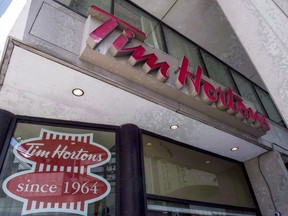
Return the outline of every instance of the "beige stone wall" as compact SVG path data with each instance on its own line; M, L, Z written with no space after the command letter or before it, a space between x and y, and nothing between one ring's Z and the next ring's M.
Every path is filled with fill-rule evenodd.
M260 208L261 212L263 216L269 216L274 215L275 211L277 210L281 212L281 215L288 215L288 206L287 202L288 198L288 174L283 161L279 153L280 152L272 151L251 160L245 162L245 166L247 170L250 181Z

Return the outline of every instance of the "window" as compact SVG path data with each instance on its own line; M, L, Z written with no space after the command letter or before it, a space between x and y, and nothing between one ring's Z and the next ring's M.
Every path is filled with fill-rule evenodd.
M173 31L169 28L165 26L163 26L166 44L168 52L170 55L178 59L182 59L184 55L188 58L189 62L189 66L193 68L195 70L197 66L201 65L203 69L204 68L202 62L201 64L200 58L197 47L189 41L183 37ZM206 71L202 71L205 73L206 75Z
M232 79L230 74L229 73L227 66L223 64L212 56L206 52L201 50L202 55L208 72L209 76L211 79L216 81L225 87L229 87L236 93L238 92Z
M157 196L161 201L161 198L178 199L195 201L250 208L255 208L255 206L245 178L241 165L194 150L175 144L171 142L147 135L143 135L143 144L146 190L149 199L149 195Z
M43 209L49 210L57 205L63 208L64 213L55 213L49 212L49 215L74 215L77 203L77 211L84 211L84 215L97 215L98 213L109 212L109 215L115 215L115 191L116 159L115 132L106 130L96 129L74 128L62 126L54 126L26 123L18 123L13 135L4 163L0 177L1 184L0 195L0 215L21 215L21 211L42 212ZM87 205L83 201L89 200L89 196L93 197L100 196L107 192L106 196ZM92 164L105 160L102 165L96 166ZM42 215L47 215L47 211L39 214ZM3 183L4 179L6 182L6 188ZM107 151L111 153L109 159ZM65 212L65 208L69 208Z
M87 14L88 8L92 5L94 5L110 13L112 12L111 8L112 4L111 0L96 0L98 1L92 0L84 0L86 1L80 0L61 0L57 1L67 6L73 10L76 11L81 14L87 16Z
M205 51L200 47L187 39L180 34L172 30L160 21L154 18L146 12L134 6L127 0L90 0L86 1L78 0L56 0L60 3L85 16L87 16L87 11L90 5L95 5L132 25L146 33L146 37L145 43L149 46L159 49L180 60L185 56L189 59L190 68L191 66L193 70L198 65L202 66L204 74L225 87L229 87L236 93L241 95L245 99L252 102L258 112L266 114L265 111L270 119L276 122L280 125L286 127L276 107L270 97L268 93L258 88L253 89L255 85L249 80L243 77L227 65ZM259 98L256 97L258 93Z
M260 99L267 113L269 118L277 123L282 124L284 125L283 121L276 107L268 93L263 90L257 86L255 86L255 88Z
M158 49L164 50L164 42L162 38L162 35L160 26L157 20L154 19L150 16L125 1L121 0L115 0L114 9L114 15L142 31L146 34L147 38L146 37L145 43L146 43Z
M252 83L247 80L247 79L236 72L232 70L232 75L236 83L242 97L248 101L250 101L255 107L257 111L261 113L265 113L262 107L261 106L260 101L258 101L256 93L253 88L253 87Z

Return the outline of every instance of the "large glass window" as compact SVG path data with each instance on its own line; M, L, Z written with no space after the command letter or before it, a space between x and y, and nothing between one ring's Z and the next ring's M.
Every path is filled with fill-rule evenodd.
M154 19L150 16L125 1L121 0L115 0L114 7L114 15L119 18L142 31L146 34L146 38L145 42L150 45L158 49L164 50L164 42L162 38L162 35L160 26L157 20Z
M232 75L234 79L242 97L253 104L258 112L263 113L264 113L259 101L258 101L256 93L253 88L252 83L247 80L247 79L236 72L232 70Z
M36 213L36 215L75 215L75 213L85 215L115 215L115 179L116 167L115 132L93 129L84 129L24 123L18 123L12 138L10 144L2 169L0 180L1 187L0 192L0 216L16 216L26 213Z
M91 5L94 5L110 13L112 12L112 5L111 1L113 0L96 0L98 1L92 0L84 0L86 1L80 0L59 0L57 1L67 6L73 10L76 11L81 14L86 15L88 10Z
M182 59L184 55L188 58L190 66L195 69L197 66L201 66L204 68L200 60L199 54L198 52L198 48L189 41L183 37L176 33L170 29L164 26L163 28L165 37L166 44L168 51L168 53L178 59ZM204 74L206 74L206 71L204 71Z
M227 65L205 51L197 45L195 45L180 34L170 29L160 21L154 18L146 12L132 5L129 1L121 0L89 0L85 1L81 0L55 0L65 5L80 14L86 16L89 6L95 5L132 25L146 33L147 37L145 41L146 44L155 48L160 49L180 60L185 56L189 59L190 66L194 68L200 64L205 69L204 74L209 76L213 80L226 87L230 87L236 93L240 94L247 100L254 104L258 112L264 113L263 106L264 106L269 118L280 125L285 126L283 121L273 102L268 94L256 88L258 94L261 100L257 100L256 92L253 88L253 84L251 81L244 78ZM199 57L204 58L201 62ZM199 49L201 53L197 53ZM232 73L228 70L229 67ZM234 81L232 78L233 75Z
M208 73L211 79L216 81L220 84L226 87L230 87L234 92L238 93L237 89L229 73L227 66L223 64L219 61L213 57L213 56L202 50L201 51Z
M255 87L255 88L260 99L267 113L269 118L277 123L281 124L282 123L283 125L283 121L276 107L268 93L264 91L260 88L256 86Z
M100 1L90 0L86 1L80 0L57 0L67 6L73 10L83 15L87 15L88 8L92 5L94 5L110 13L112 13L117 17L142 31L146 34L146 38L145 43L155 48L159 49L164 50L164 46L163 35L161 31L161 27L158 21L154 19L150 16L145 13L127 2L122 0L113 0L113 8L111 0L98 0Z
M223 204L233 206L255 208L254 203L246 180L241 165L203 153L157 138L147 135L143 135L144 160L145 168L146 191L148 194L165 197L210 203Z

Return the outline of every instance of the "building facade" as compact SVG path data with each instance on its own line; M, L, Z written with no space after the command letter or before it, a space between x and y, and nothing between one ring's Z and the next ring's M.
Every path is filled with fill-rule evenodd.
M230 3L221 0L163 1L113 0L109 1L47 0L30 0L26 5L9 36L1 63L0 78L0 145L1 151L0 164L1 170L0 209L1 215L183 215L288 215L288 175L286 166L288 162L287 99L287 51L285 37L288 33L287 27L282 25L287 19L287 4L283 1L234 1Z

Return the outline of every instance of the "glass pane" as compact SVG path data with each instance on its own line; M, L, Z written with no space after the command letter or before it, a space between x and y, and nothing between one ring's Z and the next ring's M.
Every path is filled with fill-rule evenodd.
M84 0L86 1L80 0L59 0L57 1L67 6L73 10L85 16L87 16L87 12L89 7L92 5L94 5L106 11L107 12L111 13L111 1L113 0Z
M144 42L158 49L164 50L162 35L160 27L157 21L132 5L131 4L121 0L115 0L114 7L114 15L119 18L126 22L142 31L146 34L147 38Z
M0 177L1 184L0 195L0 216L16 216L26 213L33 213L33 215L49 215L53 216L60 215L73 215L77 214L88 215L115 215L115 177L116 173L115 140L115 133L113 132L70 128L22 123L18 123L16 128L8 150ZM109 191L109 184L112 189Z
M227 209L222 208L210 207L198 206L186 204L182 204L163 201L153 200L148 200L148 216L181 216L256 216L256 213L254 212L243 211Z
M201 63L197 48L195 45L194 45L189 41L180 35L176 33L170 29L164 26L163 27L164 34L165 36L166 44L168 51L169 55L170 55L178 59L182 59L185 55L188 59L189 61L189 66L193 68L193 69L197 69L195 68L200 65L203 69L203 65ZM204 71L204 74L206 74L206 71Z
M255 107L258 112L263 113L264 113L258 100L257 99L256 93L253 89L253 88L252 84L248 80L232 70L232 75L234 79L242 97L248 101L250 101Z
M206 154L195 151L148 135L143 135L145 173L146 185L146 192L150 194L176 198L197 201L222 204L245 207L254 207L253 201L243 173L242 167L238 164L228 161Z
M206 52L202 50L201 49L201 53L203 57L209 76L211 79L226 87L230 87L236 94L238 92L232 79L228 71L227 66L223 64L215 58Z
M261 89L259 87L255 86L257 93L267 113L269 118L274 121L278 123L281 123L282 121L282 119L276 107L269 94Z

